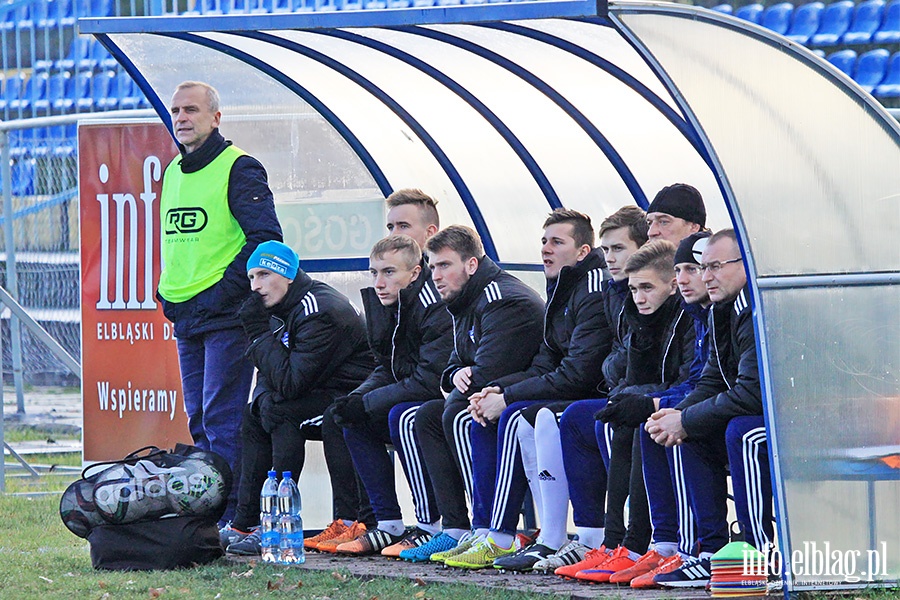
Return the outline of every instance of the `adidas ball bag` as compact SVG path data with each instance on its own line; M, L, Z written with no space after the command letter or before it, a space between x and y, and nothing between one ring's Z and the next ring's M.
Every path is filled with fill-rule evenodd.
M93 568L109 570L149 570L183 568L210 562L224 555L220 545L217 525L225 510L232 483L232 473L226 461L218 454L179 443L172 452L149 447L139 449L119 461L93 464L84 470L81 478L66 489L60 501L60 515L66 527L76 535L89 541Z

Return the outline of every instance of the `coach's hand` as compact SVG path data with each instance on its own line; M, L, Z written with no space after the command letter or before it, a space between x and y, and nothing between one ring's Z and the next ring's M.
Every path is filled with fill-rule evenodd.
M596 419L610 424L614 427L635 427L645 422L655 410L653 399L641 394L625 393L611 395L608 405L595 414Z

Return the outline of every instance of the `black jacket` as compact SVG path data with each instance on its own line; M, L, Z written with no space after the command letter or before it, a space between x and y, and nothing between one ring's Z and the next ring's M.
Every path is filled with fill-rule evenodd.
M374 288L364 288L361 293L366 316L368 341L378 366L354 392L362 394L366 412L386 416L392 407L403 402L431 400L440 396L440 380L453 346L451 318L432 281L430 269L423 263L421 273L412 284L400 292L398 303L383 307Z
M481 258L478 268L466 284L460 294L446 306L453 320L454 347L440 385L449 395L446 402L467 401L468 396L483 389L488 383L508 374L524 370L529 366L541 343L542 329L543 300L535 291L518 279L502 270L487 256ZM456 371L468 366L472 369L471 383L466 394L462 394L453 386L452 379Z
M610 394L624 392L646 394L681 384L689 378L694 355L695 332L693 318L684 310L680 295L676 293L668 298L664 304L651 315L640 315L630 293L626 300L623 311L623 317L628 325L629 335L626 375L619 385Z
M627 364L627 352L629 332L627 323L624 318L623 311L626 299L630 297L627 278L621 281L608 280L603 292L604 310L609 328L613 335L611 349L603 361L602 368L606 389L610 390L620 385L626 376Z
M612 336L603 308L602 285L607 277L605 261L599 250L594 250L573 267L564 267L555 281L548 283L548 300L545 308L543 341L537 354L527 370L500 378L494 383L502 388L507 405L522 400L572 400L596 397L603 380L601 364L611 349Z
M695 388L676 408L682 411L682 424L689 437L701 437L722 433L732 417L763 414L755 335L752 320L749 289L745 287L733 302L714 305L710 315L710 334L711 346L708 361Z
M250 342L247 355L258 369L257 382L253 394L254 402L265 394L275 403L298 401L311 394L324 393L335 396L347 394L361 383L373 369L374 363L366 341L365 325L362 317L345 296L327 284L312 279L301 270L289 287L287 293L280 303L271 309L272 334L260 336Z
M236 312L250 291L246 270L247 260L260 243L271 240L282 241L282 230L275 212L272 191L268 188L266 169L254 158L245 154L236 160L230 172L228 186L228 203L232 214L245 234L246 242L217 283L188 300L180 303L168 302L157 294L161 302L165 316L174 323L174 329L176 337L187 337L209 331L241 326ZM216 129L198 150L184 155L184 147L179 145L183 155L180 164L182 171L186 173L196 172L207 166L231 144Z

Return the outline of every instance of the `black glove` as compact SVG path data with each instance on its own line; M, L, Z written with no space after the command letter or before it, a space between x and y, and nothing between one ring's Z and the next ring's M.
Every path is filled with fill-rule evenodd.
M335 423L343 427L349 426L355 424L363 424L367 422L369 417L365 409L362 395L358 394L351 394L351 395L340 397L334 401L332 410Z
M610 396L608 405L595 414L595 419L608 423L615 427L625 426L630 427L636 427L646 421L655 410L653 399L645 395L630 393L621 393Z
M269 321L269 315L261 295L252 291L242 304L238 310L238 315L245 331L251 342L261 336L270 332Z

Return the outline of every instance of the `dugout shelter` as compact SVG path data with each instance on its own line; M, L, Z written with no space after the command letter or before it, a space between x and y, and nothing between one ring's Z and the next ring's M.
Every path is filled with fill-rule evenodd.
M674 4L563 0L371 10L346 2L341 10L280 14L81 19L81 32L94 34L135 79L165 123L170 124L166 105L176 84L186 78L208 81L220 90L225 116L223 131L266 165L287 239L300 252L303 268L337 284L352 297L365 285L368 249L383 233L383 198L396 188L419 187L439 199L442 222L475 226L490 256L540 287L539 226L549 209L562 205L589 213L597 222L626 203L645 207L659 188L677 181L690 182L703 192L713 229L733 225L738 231L751 285L775 490L779 548L794 563L784 570L785 592L896 583L900 575L900 249L895 241L900 208L900 126L884 109L845 75L794 42L748 22L695 7ZM828 547L829 558L841 558L840 572L809 563Z

